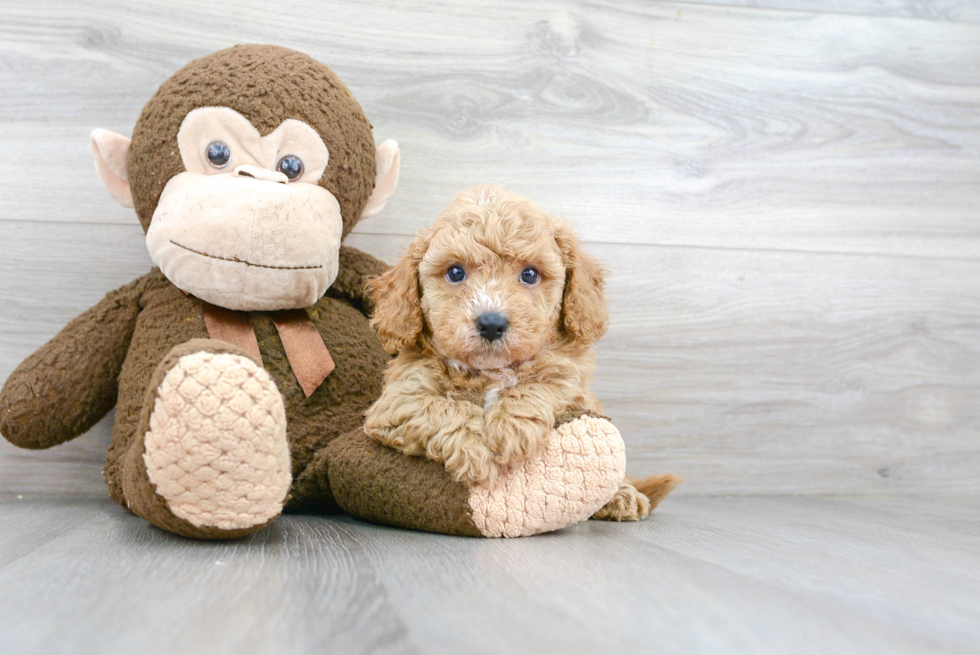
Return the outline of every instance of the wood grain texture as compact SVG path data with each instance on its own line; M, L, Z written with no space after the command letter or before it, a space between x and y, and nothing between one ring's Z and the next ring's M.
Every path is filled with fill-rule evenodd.
M461 189L487 181L501 182L581 221L583 234L593 241L980 257L974 211L980 200L980 25L652 2L561 2L554 0L486 5L453 2L335 3L308 8L301 20L257 2L213 3L179 2L114 5L91 1L26 3L9 9L0 30L5 65L1 72L0 136L9 153L0 169L7 190L0 199L0 218L130 222L130 213L110 206L93 175L86 135L96 125L129 133L142 105L163 79L191 58L237 42L277 42L295 46L334 66L365 106L380 138L397 138L403 146L403 186L386 213L360 229L389 234L412 234ZM49 185L52 156L55 152L59 170L81 172Z
M784 10L814 13L835 13L923 20L970 23L980 23L980 5L972 0L678 0L680 2L704 5L717 5L744 8Z
M975 501L819 498L669 498L649 521L636 524L586 523L551 535L511 541L444 537L378 527L346 519L287 516L245 541L228 543L194 542L161 532L108 501L28 498L0 501L0 584L8 593L0 595L0 651L7 655L43 653L196 653L249 655L253 653L622 653L893 654L980 653L980 534Z
M113 204L97 182L87 145L88 132L98 125L128 134L143 104L165 77L192 58L236 42L274 42L299 48L328 63L348 82L374 123L376 137L400 141L404 168L400 189L383 214L360 225L349 243L390 261L457 191L478 182L499 181L571 220L610 266L611 332L601 345L596 389L626 437L632 469L639 473L672 470L689 478L679 493L873 493L963 495L980 493L980 84L980 26L972 25L971 3L868 0L844 6L791 0L752 3L566 2L341 2L305 7L302 18L257 2L27 2L5 7L0 40L0 379L77 314L150 266L134 214ZM0 491L104 493L100 471L110 425L105 420L85 437L49 452L23 452L0 442Z
M980 398L980 261L927 259L593 244L590 250L609 266L610 332L601 343L595 390L626 438L631 470L639 474L672 471L688 478L680 493L809 493L980 494L980 418L977 405ZM145 252L101 268L95 264L120 250L139 254L143 236L138 226L6 223L24 228L0 243L0 270L7 279L24 281L0 292L0 301L32 320L0 317L0 328L8 336L0 351L0 375L7 375L14 365L62 327L84 305L146 270ZM0 443L0 488L33 492L44 488L104 493L100 471L111 423L105 421L84 438L49 451L27 452ZM91 277L78 281L91 289L79 300L59 284L60 271L30 268L35 239L65 253L82 240L90 247L75 250L71 266L92 267ZM357 234L348 242L393 261L406 238ZM61 466L64 475L45 475Z

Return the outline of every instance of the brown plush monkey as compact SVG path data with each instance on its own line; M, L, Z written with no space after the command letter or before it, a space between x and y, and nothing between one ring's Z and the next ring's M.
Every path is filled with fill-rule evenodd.
M0 398L0 430L11 443L28 448L47 448L79 436L116 406L113 436L104 473L112 498L160 527L187 536L213 538L242 536L273 520L284 507L338 510L327 481L324 447L337 436L361 426L363 410L379 395L382 370L389 358L368 326L363 281L387 268L379 260L340 244L360 218L378 213L398 183L398 145L389 140L376 149L369 123L350 91L329 68L298 52L271 46L238 46L193 61L164 83L142 111L131 139L100 129L92 133L92 148L100 178L120 204L136 208L156 269L120 289L77 318L9 376Z
M101 129L92 133L92 149L100 179L118 202L136 209L156 269L114 292L74 320L12 373L0 394L0 432L16 446L46 449L81 435L115 406L116 416L104 474L113 499L164 530L196 538L234 538L256 531L287 509L336 511L342 508L368 519L454 534L496 536L494 511L509 511L485 489L479 508L469 487L452 481L439 463L405 456L369 441L360 429L365 409L378 397L388 356L367 322L371 307L363 289L367 278L384 272L386 265L341 243L360 218L379 212L397 184L400 152L392 140L375 149L370 125L352 94L329 68L296 51L270 46L238 46L193 61L167 80L142 110L131 140ZM582 505L573 499L555 510L568 525L581 519ZM480 528L473 520L473 511L484 512Z

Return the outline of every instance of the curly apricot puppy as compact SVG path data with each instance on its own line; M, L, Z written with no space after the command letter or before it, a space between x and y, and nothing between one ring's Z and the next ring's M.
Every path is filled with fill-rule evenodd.
M589 387L595 364L594 343L605 333L608 318L603 291L603 272L597 261L584 252L568 224L547 215L528 200L490 185L462 192L437 218L432 228L420 232L398 264L372 283L376 309L372 322L387 350L398 354L387 369L385 390L366 415L365 432L381 443L406 453L441 461L455 480L476 484L492 484L502 469L535 456L543 450L554 426L586 414L600 416L603 409ZM624 482L615 498L595 516L615 520L634 520L650 514L649 498ZM663 496L680 480L672 476L662 476Z

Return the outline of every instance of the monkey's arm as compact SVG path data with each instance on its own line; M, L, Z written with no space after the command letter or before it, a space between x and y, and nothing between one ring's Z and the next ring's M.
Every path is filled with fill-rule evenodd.
M380 275L388 269L388 265L368 254L347 246L341 246L339 256L339 271L336 279L328 291L328 294L345 298L349 300L366 316L370 316L374 311L374 304L366 290L367 280Z
M36 449L49 448L83 434L114 407L117 391L117 378L122 368L140 309L139 302L144 278L140 278L110 293L97 304L74 319L46 344L20 364L7 380L0 392L0 433L13 444L23 448Z

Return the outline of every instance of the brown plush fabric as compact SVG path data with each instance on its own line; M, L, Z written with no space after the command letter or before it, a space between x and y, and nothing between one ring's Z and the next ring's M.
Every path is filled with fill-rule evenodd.
M112 408L116 400L117 380L137 319L142 281L137 280L109 294L95 306L73 320L44 346L29 357L8 377L0 395L0 433L16 446L33 449L48 448L69 440L87 431Z
M199 527L173 514L162 497L155 493L154 486L149 480L144 461L145 443L143 438L134 438L119 463L117 480L126 501L126 506L134 513L160 528L185 537L208 539L228 539L239 538L256 531L268 524L254 526L246 529L226 530L210 527ZM217 353L226 352L241 355L255 359L245 350L225 342L208 339L195 339L174 347L160 362L151 376L142 406L138 430L134 433L134 437L140 437L147 432L158 389L165 376L182 356L202 351Z
M462 536L482 536L470 517L469 490L466 484L454 482L441 463L418 457L409 457L378 444L359 429L332 441L327 450L330 483L338 504L347 512L363 520L413 529Z
M387 270L387 265L371 256L356 249L346 246L341 246L339 260L339 273L331 288L327 291L328 295L347 298L363 313L369 316L373 314L375 308L372 296L366 292L366 285L368 281L379 276Z
M227 106L248 118L264 137L286 120L292 118L306 122L321 135L329 151L329 163L319 183L336 197L340 205L346 237L357 221L373 189L376 171L375 148L370 124L353 95L330 68L304 54L283 47L264 45L240 45L199 58L187 64L164 83L145 106L134 128L128 163L128 175L135 207L143 228L147 229L164 187L169 179L184 170L179 151L176 147L178 130L185 116L196 107Z
M294 479L289 508L324 511L338 511L329 486L316 467L307 468L322 449L336 437L359 427L363 421L363 413L380 393L383 369L390 358L368 325L367 318L337 291L336 296L325 296L306 310L336 362L335 371L307 398L291 369L271 316L265 313L252 313L251 318L265 368L276 382L285 402ZM155 268L140 280L140 312L119 380L119 390L112 444L109 450L105 474L112 497L125 506L127 500L121 481L126 464L123 458L140 435L139 426L153 372L171 349L193 339L206 339L208 335L203 316L203 302L179 291Z

